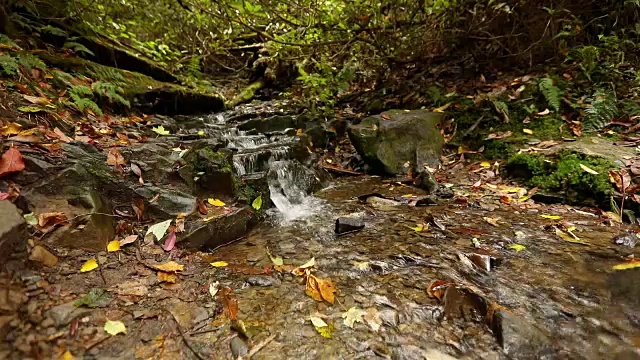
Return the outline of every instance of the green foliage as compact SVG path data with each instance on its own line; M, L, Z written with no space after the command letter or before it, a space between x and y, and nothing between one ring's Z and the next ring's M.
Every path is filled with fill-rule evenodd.
M546 77L539 80L538 85L540 91L543 95L547 102L550 107L557 112L561 111L560 110L562 95L562 91L558 87L554 85L554 81L550 77Z
M95 54L83 45L79 43L72 41L68 41L62 46L65 48L73 50L76 53L83 53L94 56Z
M69 36L67 32L57 27L55 27L51 25L44 25L46 26L39 27L38 30L42 32L54 35L60 36L65 38Z
M18 70L19 70L19 65L18 60L14 57L7 55L0 55L0 67L2 68L2 72L0 73L10 76L12 76L16 75Z
M34 68L37 68L42 70L46 70L47 68L46 64L40 59L39 58L29 54L20 54L18 57L18 62L29 71Z
M72 86L69 90L70 95L78 97L92 96L94 94L93 93L92 89L86 86L82 85L74 85L76 86Z
M92 110L96 114L103 115L103 113L99 106L92 100L88 98L81 97L73 93L69 93L73 101L73 105L77 107L79 111L83 112L88 109Z
M575 55L572 57L578 61L578 65L586 77L590 80L592 79L591 75L598 66L599 49L597 47L589 45L590 46L584 46L578 47L575 51Z
M11 39L11 38L4 34L0 34L0 44L8 45L17 49L20 49L20 46Z
M92 90L100 97L106 97L111 103L116 104L120 104L130 107L130 102L122 97L123 89L119 86L109 83L98 81L91 85Z
M599 130L603 128L619 114L616 97L613 93L599 90L598 89L590 99L590 105L586 108L583 122L585 130Z

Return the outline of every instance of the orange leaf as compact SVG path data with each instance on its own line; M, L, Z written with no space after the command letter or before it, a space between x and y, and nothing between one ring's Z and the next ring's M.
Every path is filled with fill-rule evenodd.
M10 147L2 156L0 159L0 178L10 173L21 171L25 168L24 160L19 150L15 147Z
M107 157L107 163L108 165L119 166L124 165L126 161L120 152L117 148L113 148L109 150Z
M310 274L307 278L306 288L305 293L317 301L326 301L332 304L335 302L335 293L337 290L336 286L330 280L326 280L318 278Z
M162 282L175 283L177 279L177 277L175 273L170 273L159 271L157 274L157 278L159 282Z

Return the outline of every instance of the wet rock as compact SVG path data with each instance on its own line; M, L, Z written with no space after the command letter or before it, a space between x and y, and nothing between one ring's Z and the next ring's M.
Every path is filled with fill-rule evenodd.
M394 211L399 210L399 207L403 204L400 202L389 199L384 198L375 196L371 196L366 199L366 203L370 206L377 209L385 211Z
M631 247L635 247L638 241L638 238L636 234L632 233L624 233L626 234L621 234L614 237L612 240L614 244L624 246Z
M250 119L238 125L238 129L245 131L251 130L255 130L261 133L273 132L280 131L284 131L289 128L297 128L297 122L292 115L276 115L271 117L261 118L256 118Z
M553 354L550 338L546 335L533 324L521 317L506 310L498 309L493 316L492 329L498 341L504 352L508 357L516 359L539 359Z
M17 317L14 315L2 315L4 316L0 316L0 341L5 341L5 338L11 327L11 322ZM8 358L8 356L6 357L2 357L4 358Z
M394 350L393 354L392 359L397 360L456 360L456 358L444 353L434 349L423 349L419 347L412 345L404 345Z
M0 222L0 263L4 263L18 246L20 252L26 245L26 223L23 217L19 214L18 210L14 204L7 200L0 200L0 217L3 219Z
M281 284L281 281L279 279L269 276L252 276L247 279L247 283L248 283L253 286L260 286L265 287L276 286Z
M187 214L192 212L195 208L197 204L194 196L179 191L169 190L163 188L152 186L144 186L135 189L135 193L146 200L146 210L149 214L167 217L174 217L181 213ZM150 203L148 202L155 197L157 199Z
M385 326L389 326L394 327L398 326L399 322L399 315L397 311L392 309L384 309L380 311L379 312L379 316Z
M57 328L68 325L73 319L91 313L91 310L86 308L81 307L77 307L74 305L74 301L56 306L50 309L46 314L47 317L53 319Z
M181 246L196 249L211 249L231 242L244 236L248 230L251 217L251 211L248 207L244 207L206 222L201 219L186 223L186 231L184 237L179 237L178 240Z
M413 185L426 191L430 194L434 194L439 187L439 183L435 179L432 173L427 170L423 170L418 173L414 180Z
M236 336L231 339L230 344L231 350L234 358L237 358L248 354L248 346L245 341L238 336Z
M350 217L340 217L336 219L335 224L335 234L342 235L358 231L364 229L365 225L364 221L358 217L352 216Z
M37 244L32 250L29 256L29 260L38 262L48 267L54 267L58 262L58 258L50 252L45 248Z
M186 165L181 168L179 172L184 181L191 186L197 194L201 194L205 196L233 196L236 183L235 175L233 169L232 161L233 151L226 149L221 149L219 143L215 142L210 142L202 141L195 144L183 157Z
M462 318L469 320L481 322L488 312L489 305L488 301L483 297L468 289L454 286L449 286L446 290L443 297L444 309L443 308L444 314L447 318Z
M423 171L424 166L436 167L439 162L439 158L444 141L439 129L444 114L430 112L425 110L404 111L400 110L391 110L378 115L366 118L359 125L353 125L348 128L349 138L371 172L391 175L406 174L413 170Z
M205 321L209 316L208 312L202 307L190 302L186 302L176 299L172 299L168 301L167 307L178 323L183 329L189 329L195 324Z
M608 284L611 292L612 298L616 304L627 306L632 309L640 307L640 268L616 271L610 274Z

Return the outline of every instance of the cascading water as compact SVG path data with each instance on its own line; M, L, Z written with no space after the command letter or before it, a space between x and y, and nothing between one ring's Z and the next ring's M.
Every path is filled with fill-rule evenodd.
M322 205L322 201L314 196L308 195L310 191L319 181L314 173L297 162L289 160L282 160L270 162L270 169L268 175L268 182L271 199L278 210L281 219L285 222L306 218L317 212Z

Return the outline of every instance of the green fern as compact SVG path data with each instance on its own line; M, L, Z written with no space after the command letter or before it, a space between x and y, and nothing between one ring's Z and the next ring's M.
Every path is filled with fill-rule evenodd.
M31 71L31 69L36 68L40 69L41 70L47 70L47 66L43 61L36 57L32 55L26 54L21 54L19 55L18 56L18 62L28 70Z
M71 87L72 85L73 76L70 74L60 70L54 70L52 71L53 81L54 85L60 88L64 88Z
M73 101L73 104L77 107L79 111L83 112L87 109L91 110L96 114L103 115L103 113L99 106L92 100L88 98L82 97L76 94L77 93L70 92L70 95Z
M552 109L559 113L561 104L562 92L558 87L553 84L553 80L548 77L540 79L538 85L539 89L545 98L548 104Z
M96 55L85 46L79 43L73 41L69 41L65 43L64 43L63 47L69 49L73 50L76 53L84 53L94 56Z
M583 122L585 130L600 130L609 124L611 120L617 117L619 111L618 110L617 101L615 97L612 93L597 90L591 99L590 106L585 109L585 114Z
M95 66L89 69L92 78L96 79L107 80L111 83L118 84L124 83L124 77L121 71L117 69L109 67L103 66Z
M75 95L79 97L87 96L91 96L94 94L93 93L92 89L86 86L82 85L74 85L76 86L72 86L69 90L70 95Z
M491 101L496 111L503 117L505 122L510 122L509 111L507 104L504 102L496 99L492 99Z
M8 55L0 55L0 66L2 69L1 73L9 76L13 76L16 75L19 68L19 64L16 58L12 57Z
M47 25L39 28L40 31L46 33L50 34L64 37L68 37L68 33L65 31L57 27L55 27L51 25Z
M121 87L113 84L99 81L92 83L91 86L94 92L100 96L104 96L108 98L110 102L115 103L119 103L124 105L130 108L130 102L121 96L124 92Z
M21 49L19 45L12 40L11 38L4 34L0 34L0 44L8 45L9 46L19 49Z
M596 46L584 46L576 50L577 55L578 65L588 79L591 80L591 75L595 70L598 64L599 50Z

